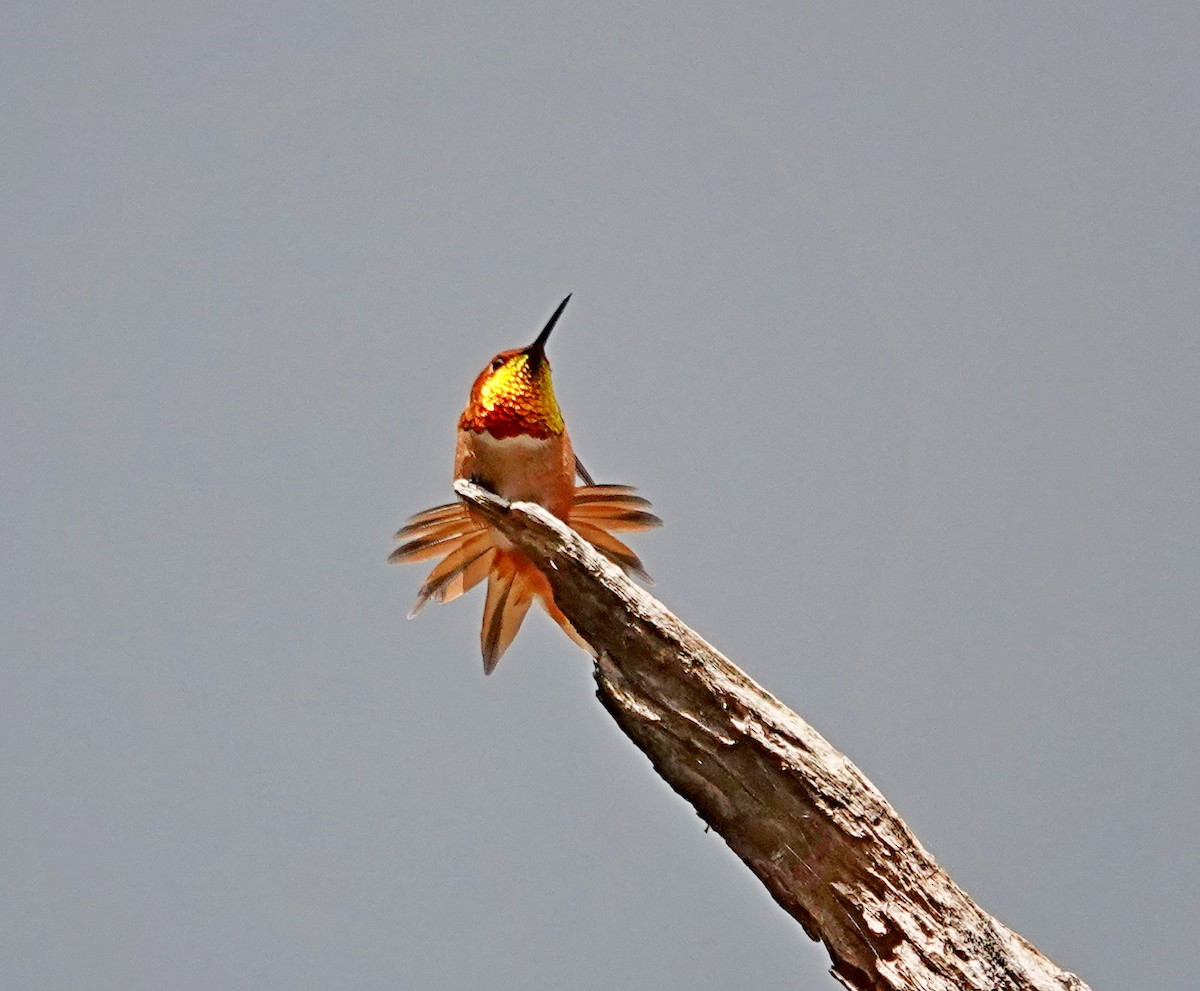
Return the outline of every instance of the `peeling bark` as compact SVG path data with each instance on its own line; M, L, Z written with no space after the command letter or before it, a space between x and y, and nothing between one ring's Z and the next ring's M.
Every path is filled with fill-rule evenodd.
M983 911L937 864L863 772L803 720L758 685L554 516L532 503L509 503L462 479L454 484L459 496L517 545L547 576L559 606L597 655L595 674L600 702L668 784L691 804L813 939L825 943L832 960L831 973L851 991L1090 991L1081 979L1060 969L1023 938Z

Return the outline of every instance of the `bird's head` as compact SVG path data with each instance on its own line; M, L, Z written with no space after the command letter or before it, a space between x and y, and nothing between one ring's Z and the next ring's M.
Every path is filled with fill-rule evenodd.
M544 351L547 339L570 298L569 294L560 304L533 343L525 348L503 351L496 355L480 373L473 384L468 404L459 421L459 428L478 432L487 431L497 438L527 435L539 438L561 435L564 430L564 422L554 394L550 365Z

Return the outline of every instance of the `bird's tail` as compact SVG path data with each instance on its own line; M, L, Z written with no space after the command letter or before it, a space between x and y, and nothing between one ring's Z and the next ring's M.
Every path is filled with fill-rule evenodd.
M388 557L391 563L413 562L440 557L423 584L408 617L413 618L429 600L450 602L487 578L487 591L481 633L481 644L485 673L491 673L517 633L534 598L539 599L549 615L580 647L592 651L554 602L552 590L545 576L491 526L475 517L461 502L438 506L413 516L395 536L403 543ZM632 487L617 485L591 485L576 488L569 523L602 554L627 572L649 580L637 555L609 532L649 529L662 523L648 511L649 501L635 495Z
M661 519L649 512L650 502L637 494L632 486L613 484L579 486L575 489L568 524L593 545L602 554L629 574L635 575L649 584L654 584L636 554L624 543L612 535L613 532L634 532L661 526Z

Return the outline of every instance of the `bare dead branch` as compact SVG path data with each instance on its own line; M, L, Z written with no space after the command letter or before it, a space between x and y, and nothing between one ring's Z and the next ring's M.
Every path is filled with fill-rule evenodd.
M460 497L517 545L548 576L558 605L597 653L596 678L600 702L674 790L687 799L813 939L823 941L831 956L833 976L853 991L1090 991L1079 978L1059 968L1023 938L983 911L935 862L880 793L855 766L803 720L759 686L549 512L528 502L511 504L462 479L454 484Z

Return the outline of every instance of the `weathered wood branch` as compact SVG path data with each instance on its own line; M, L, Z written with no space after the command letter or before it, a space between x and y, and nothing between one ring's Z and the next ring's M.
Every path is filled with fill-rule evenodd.
M1083 981L1058 967L1023 938L983 911L936 863L880 793L855 766L803 720L758 685L550 513L531 503L509 503L462 479L454 484L460 497L510 539L548 576L558 605L597 653L596 678L600 702L674 790L687 799L812 938L823 942L831 955L833 976L853 991L1089 991Z

